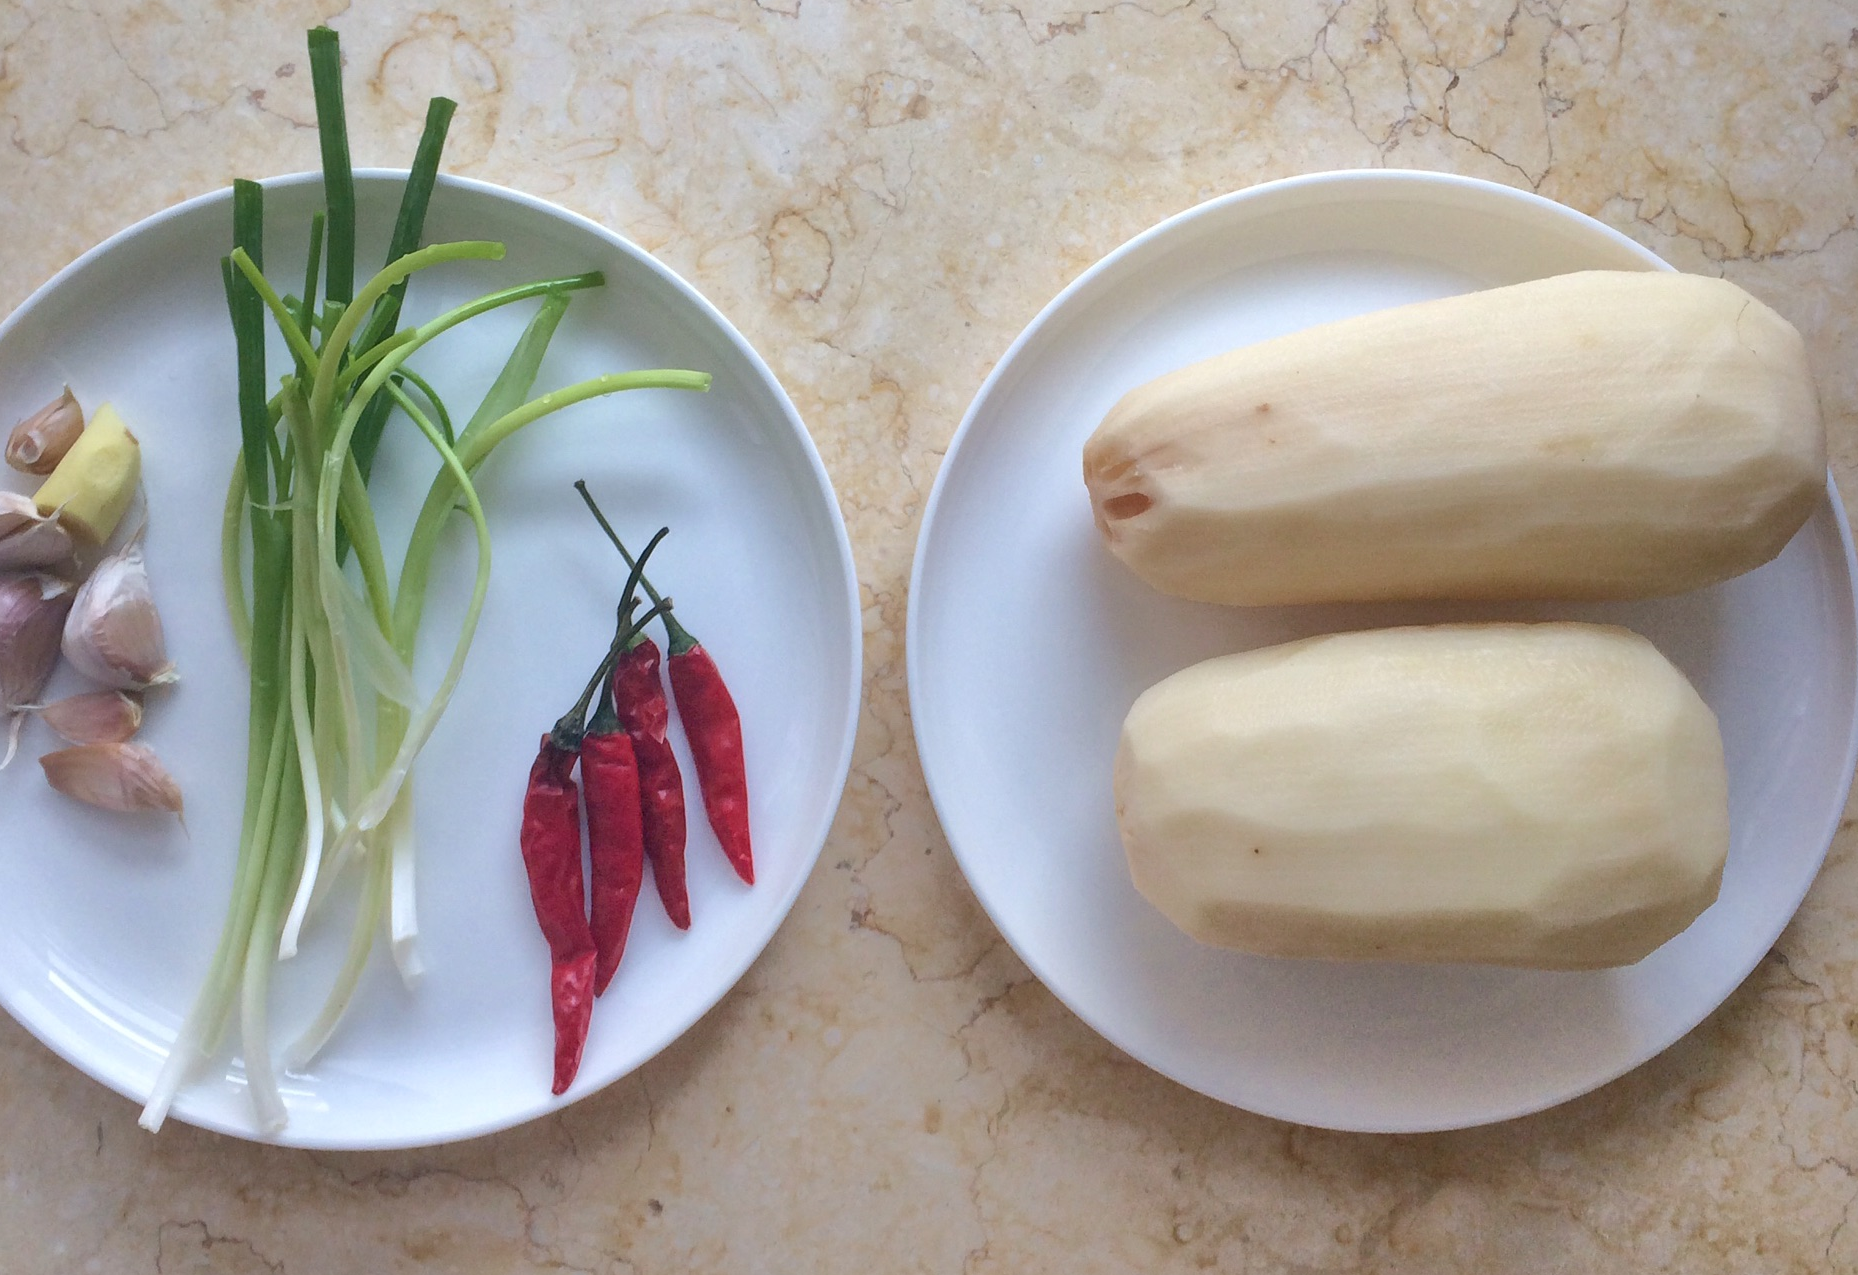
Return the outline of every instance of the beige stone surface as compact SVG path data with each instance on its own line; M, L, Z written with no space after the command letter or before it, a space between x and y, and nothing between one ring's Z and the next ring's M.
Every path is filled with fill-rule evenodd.
M1821 378L1839 479L1858 492L1858 11L1849 0L1285 0L1131 0L1084 9L1064 0L727 0L337 5L319 0L0 0L0 312L110 231L232 178L314 166L303 30L327 19L344 35L357 162L402 164L431 91L461 102L449 168L553 198L637 238L711 297L771 362L815 434L848 519L866 604L867 696L853 772L832 838L792 917L739 988L672 1050L609 1090L535 1125L435 1151L324 1155L254 1146L175 1125L153 1138L136 1129L134 1108L0 1022L0 1269L81 1272L1019 1272L1858 1271L1858 856L1849 827L1782 942L1720 1012L1663 1056L1599 1092L1538 1116L1487 1129L1423 1137L1350 1136L1297 1128L1227 1109L1147 1072L1076 1021L1013 957L968 892L938 827L912 746L902 654L908 563L928 486L967 400L1020 327L1071 277L1133 233L1210 195L1301 171L1382 164L1450 170L1524 186L1599 216L1689 270L1727 274L1802 327Z

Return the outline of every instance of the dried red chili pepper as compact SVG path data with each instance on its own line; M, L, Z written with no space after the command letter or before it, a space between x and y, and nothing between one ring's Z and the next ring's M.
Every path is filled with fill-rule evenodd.
M582 774L584 783L590 870L590 923L597 956L593 987L596 997L608 987L623 956L643 878L645 851L638 766L634 746L614 710L610 680L604 678L601 700L582 743Z
M711 656L677 620L668 607L661 614L668 634L667 670L693 758L708 819L730 863L745 883L753 884L754 878L744 754L739 712ZM575 485L586 504L635 574L655 606L664 602L641 572L643 559L635 561L598 508L582 481Z
M739 713L709 653L678 625L668 611L662 616L670 633L667 667L676 703L696 767L707 816L730 863L745 883L754 884L754 872L749 827L745 762Z
M686 821L681 771L666 734L670 710L659 674L659 650L640 632L615 662L611 682L614 709L633 745L638 769L645 855L651 862L656 890L673 925L687 930L691 923L685 868Z
M549 949L551 964L551 1005L555 1034L552 1093L562 1095L577 1074L590 1026L599 955L588 915L581 860L580 793L572 774L585 742L587 710L595 693L605 686L618 653L638 629L625 623L642 566L630 577L621 609L622 627L576 705L542 738L525 793L520 845L537 921ZM643 626L662 608L656 607L637 623ZM643 556L662 538L662 531Z
M535 913L551 957L551 1001L555 1033L552 1093L559 1095L567 1089L577 1072L590 1024L597 953L585 911L582 879L579 792L572 775L579 744L558 738L559 726L544 737L531 771L525 799L520 843Z

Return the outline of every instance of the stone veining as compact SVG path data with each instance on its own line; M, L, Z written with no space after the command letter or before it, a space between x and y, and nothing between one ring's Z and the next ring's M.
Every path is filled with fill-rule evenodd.
M23 0L0 8L0 206L11 233L0 261L0 312L114 229L241 173L296 171L316 162L298 52L305 25L337 24L357 75L349 106L358 163L401 163L433 86L461 99L454 167L557 200L625 232L696 283L771 361L817 439L853 536L865 614L866 695L851 781L820 866L776 941L729 998L642 1072L546 1121L462 1145L391 1154L311 1155L250 1146L179 1127L150 1140L133 1126L134 1107L70 1069L9 1022L0 1024L0 1238L21 1268L109 1272L895 1270L977 1275L1036 1269L1272 1272L1857 1270L1858 863L1849 822L1794 925L1723 1009L1661 1057L1596 1094L1493 1130L1367 1139L1292 1128L1218 1106L1136 1065L1069 1015L1019 963L970 895L934 817L911 737L903 648L910 561L927 491L968 399L1015 334L1062 285L1133 233L1208 196L1296 171L1376 165L1445 169L1532 189L1593 214L1687 270L1727 274L1789 314L1809 337L1842 483L1858 485L1858 17L1834 0L1701 4L1662 0L1305 0L1275 7L1230 0L901 0L896 5L670 0L656 7L257 3L64 5Z

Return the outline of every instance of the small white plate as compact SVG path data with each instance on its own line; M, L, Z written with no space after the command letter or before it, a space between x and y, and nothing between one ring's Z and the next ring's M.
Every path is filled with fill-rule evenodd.
M445 178L433 199L425 240L498 239L509 245L504 262L435 268L414 280L408 314L419 319L499 286L599 268L607 287L577 294L549 352L537 390L616 370L686 366L715 374L710 392L637 391L576 406L516 436L484 465L480 486L493 536L493 586L462 683L415 773L423 985L407 992L379 948L345 1024L306 1074L284 1079L290 1122L277 1141L312 1147L378 1148L436 1143L508 1127L592 1092L634 1069L682 1033L738 980L787 914L823 843L848 769L860 687L861 620L849 543L826 473L797 413L765 364L708 301L641 250L580 216L484 183ZM245 772L246 677L226 620L218 577L219 514L238 443L231 341L217 260L231 245L228 191L181 204L116 236L59 273L0 327L0 422L10 423L70 383L88 408L113 400L143 441L149 502L148 561L182 684L151 699L143 739L165 758L187 796L187 824L98 813L48 791L33 759L56 742L34 722L20 760L0 778L0 1003L45 1043L92 1076L138 1101L145 1096L209 961L229 896ZM548 966L517 849L523 786L541 734L571 705L606 647L624 571L570 485L583 476L629 540L671 525L651 572L725 673L743 716L759 881L748 889L729 870L702 815L686 751L692 930L675 932L647 883L620 975L598 1003L579 1079L563 1100L551 1099ZM473 409L537 305L529 301L472 321L414 359L462 418ZM345 941L348 917L332 912L274 978L273 1044L282 1049L319 1006ZM473 571L472 537L460 521L436 572L417 671L428 689L448 654ZM375 478L390 563L437 463L408 430L391 432ZM267 182L267 265L280 288L299 291L315 177ZM241 1136L255 1136L238 1059L217 1064L173 1108L175 1118ZM398 199L400 174L358 174L360 278L378 266ZM288 365L274 343L272 376Z
M1703 1019L1752 969L1792 915L1821 864L1841 812L1858 747L1852 540L1829 482L1827 500L1777 561L1728 584L1665 601L1590 606L1345 606L1240 610L1175 601L1144 586L1099 544L1081 476L1081 444L1122 392L1161 373L1233 347L1359 312L1578 269L1667 269L1653 254L1578 212L1502 186L1436 174L1362 171L1276 181L1201 205L1131 240L1073 282L1020 335L979 392L948 451L923 521L910 595L909 683L917 740L934 802L957 858L984 907L1028 966L1082 1019L1138 1060L1211 1097L1284 1120L1345 1130L1418 1131L1470 1126L1535 1111L1592 1089L1655 1055ZM1720 899L1686 932L1634 967L1588 974L1259 959L1197 945L1173 928L1131 886L1115 827L1109 774L1122 719L1137 693L1170 673L1209 656L1325 631L1446 619L1553 616L1623 623L1649 636L1689 674L1721 719L1730 773L1733 842Z

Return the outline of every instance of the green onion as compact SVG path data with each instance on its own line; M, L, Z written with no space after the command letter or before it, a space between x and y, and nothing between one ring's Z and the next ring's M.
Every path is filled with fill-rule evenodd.
M232 252L221 263L237 367L239 442L222 516L221 568L232 627L251 670L245 807L226 920L202 986L150 1095L141 1123L158 1128L184 1082L218 1047L236 1005L244 1067L258 1127L274 1133L287 1119L270 1048L270 981L275 960L290 958L349 863L360 863L360 900L343 961L322 1008L285 1057L289 1067L304 1066L338 1028L384 924L394 960L409 985L420 973L414 876L412 767L459 683L490 583L491 541L475 474L498 444L553 411L593 397L636 388L706 389L708 375L684 370L622 371L529 397L573 291L604 284L597 272L501 288L409 329L397 329L408 282L423 270L503 258L503 245L487 241L418 245L454 105L435 98L400 205L386 263L355 288L355 207L336 35L319 27L308 36L324 169L324 211L313 217L301 297L280 295L263 270L263 189L253 182L234 183ZM408 363L440 335L489 311L537 298L542 302L470 420L457 432L438 388ZM395 414L409 421L439 462L401 557L400 575L390 578L367 484L377 446ZM447 665L423 700L410 670L436 552L457 509L471 522L477 550L476 573ZM268 400L264 349L266 313L290 349L291 369Z

